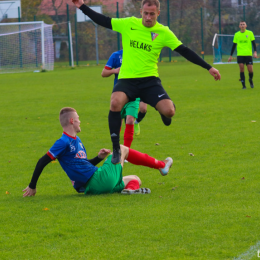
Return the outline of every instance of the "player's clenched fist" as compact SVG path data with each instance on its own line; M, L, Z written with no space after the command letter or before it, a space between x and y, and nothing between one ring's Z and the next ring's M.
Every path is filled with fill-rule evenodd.
M84 4L83 0L72 0L72 1L75 5L78 9L81 5L83 5Z

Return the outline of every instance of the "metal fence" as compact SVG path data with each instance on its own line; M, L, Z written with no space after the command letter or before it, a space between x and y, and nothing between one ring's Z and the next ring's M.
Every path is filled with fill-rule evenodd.
M245 20L248 26L247 29L252 30L256 36L260 34L260 7L256 4L250 6L224 7L220 5L213 6L211 5L199 5L195 7L176 9L169 0L161 1L161 13L158 20L162 24L167 25L184 44L206 59L210 61L212 54L212 40L215 33L232 34L239 30L239 24L240 20ZM55 56L55 61L65 65L69 64L70 56L69 51L68 28L67 22L70 21L71 25L73 42L72 44L74 60L74 65L85 65L91 62L103 63L108 59L112 52L116 51L121 48L121 37L115 32L98 26L97 30L91 21L78 23L76 21L76 7L67 5L67 10L66 14L52 16L44 15L34 16L33 20L44 20L45 23L54 23L53 29ZM110 17L125 17L132 16L141 17L140 12L140 2L133 1L129 4L125 4L122 8L115 7L115 11L111 12L106 6L103 6L103 14ZM179 54L166 48L164 48L161 53L160 60L173 61ZM19 19L3 19L2 22L13 21L26 21L31 18L23 16ZM96 52L96 38L98 38L98 62Z

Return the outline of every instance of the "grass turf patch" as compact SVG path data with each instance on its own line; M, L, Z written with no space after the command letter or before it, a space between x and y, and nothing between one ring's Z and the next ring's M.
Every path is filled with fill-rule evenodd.
M100 76L102 68L97 66L77 68L73 70L65 68L46 73L29 73L1 75L1 94L0 99L2 154L0 158L1 174L0 173L1 191L0 197L1 227L0 245L1 259L122 259L128 257L136 257L146 259L233 259L245 252L259 241L258 225L259 221L259 136L259 75L255 73L255 88L243 90L239 78L238 65L221 65L217 66L223 76L221 82L215 82L206 70L189 63L160 63L159 68L162 84L176 105L177 109L171 126L165 128L157 111L150 107L146 116L141 123L141 135L134 137L132 148L148 154L158 159L164 159L169 156L173 157L174 163L168 176L162 177L158 171L144 167L125 164L123 174L136 174L142 179L143 187L149 187L153 193L149 195L123 196L119 194L92 196L79 195L74 191L68 178L57 163L50 163L44 170L38 182L36 197L22 198L22 191L28 184L38 159L45 154L62 133L58 118L59 110L65 106L71 106L77 109L81 122L82 131L79 135L87 150L89 158L93 158L102 147L111 148L107 119L113 82L113 77L104 79ZM254 64L255 72L260 68L260 64ZM122 141L124 126L121 133Z

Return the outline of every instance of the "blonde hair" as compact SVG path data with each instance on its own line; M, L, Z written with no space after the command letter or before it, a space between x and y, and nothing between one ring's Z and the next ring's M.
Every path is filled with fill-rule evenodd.
M64 127L68 125L71 117L71 113L75 112L77 111L73 108L69 107L65 107L60 110L59 118L61 126Z
M159 11L160 9L160 4L159 0L142 0L141 5L141 7L142 9L145 4L149 4L147 5L149 6L155 5Z

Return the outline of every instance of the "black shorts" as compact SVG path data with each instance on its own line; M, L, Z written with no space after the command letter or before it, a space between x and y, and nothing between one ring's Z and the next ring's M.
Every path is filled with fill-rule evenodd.
M117 91L123 92L128 96L129 100L129 101L133 101L137 98L140 97L143 102L155 107L157 103L161 100L166 99L170 99L170 98L162 86L161 81L158 77L157 77L152 76L152 77L139 78L123 79L119 79L113 90L113 92L119 92Z
M241 63L248 65L253 65L253 61L252 56L237 56L237 62L238 64Z

